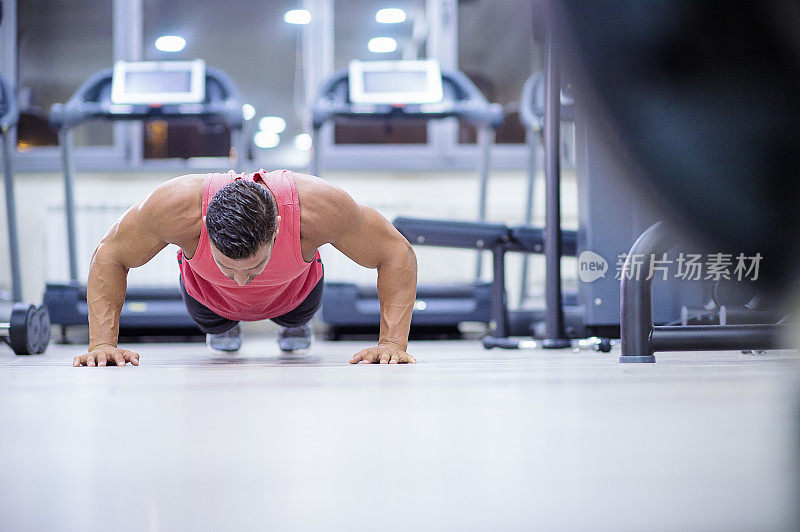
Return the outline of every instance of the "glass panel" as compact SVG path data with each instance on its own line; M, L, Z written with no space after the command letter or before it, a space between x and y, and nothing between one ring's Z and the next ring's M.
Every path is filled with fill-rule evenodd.
M458 5L458 47L459 67L475 84L490 102L502 104L505 112L504 124L497 133L497 143L525 143L525 133L519 119L519 100L524 82L533 72L541 68L541 45L534 41L533 29L534 21L533 1L528 0L459 0ZM476 129L462 122L459 129L459 143L476 143Z
M346 69L351 60L379 60L426 59L427 29L425 0L398 0L387 4L386 0L334 0L334 66L336 70ZM427 126L425 121L393 122L395 123L336 121L334 129L334 142L339 144L427 144ZM388 8L402 9L405 14L405 21L393 23L381 23L376 20L377 11ZM373 52L367 47L372 38L392 38L396 44L395 50L388 52ZM397 15L396 11L387 16Z
M303 26L285 23L283 18L286 11L297 8L298 2L293 0L275 0L256 2L249 0L227 0L223 2L212 0L144 0L143 5L143 60L179 60L204 59L208 67L218 68L230 76L242 95L243 102L254 107L252 119L245 125L250 155L257 160L288 151L297 154L294 138L303 132L302 110L305 106L299 40ZM145 158L181 158L205 156L227 156L230 148L230 132L224 124L205 124L196 120L182 123L153 121L144 129ZM154 43L159 36L180 36L186 40L185 48L177 52L158 51ZM282 117L286 128L275 127L276 120L265 122L265 134L258 136L260 119L267 116ZM252 140L257 139L261 145L272 145L259 139L279 141L275 147L258 147Z
M56 133L49 128L48 117L52 104L66 102L83 82L97 71L113 66L112 2L108 0L25 0L17 2L18 30L17 38L18 58L18 96L21 113L18 131L18 148L22 151L38 146L58 144ZM113 145L113 128L110 123L97 121L82 125L75 129L74 138L76 145Z

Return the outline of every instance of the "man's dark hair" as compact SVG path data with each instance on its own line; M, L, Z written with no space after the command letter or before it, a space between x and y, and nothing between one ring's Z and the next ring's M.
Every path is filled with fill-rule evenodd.
M227 257L238 260L253 256L257 250L272 238L276 228L276 220L278 213L267 188L253 182L239 179L221 188L213 197L209 203L206 215L206 227L210 240L219 251Z

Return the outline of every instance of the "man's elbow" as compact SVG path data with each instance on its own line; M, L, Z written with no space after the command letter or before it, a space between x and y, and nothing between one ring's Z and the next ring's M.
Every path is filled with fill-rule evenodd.
M403 263L403 269L413 273L415 279L416 278L417 268L417 258L412 246L410 244L404 237L398 248L397 259Z
M110 268L115 269L120 269L127 273L130 269L130 267L124 264L124 262L120 260L114 250L114 246L110 243L104 240L98 244L93 253L89 264L90 273L97 268L106 269Z
M91 270L91 268L107 261L109 253L108 245L101 241L95 248L91 258L89 266Z

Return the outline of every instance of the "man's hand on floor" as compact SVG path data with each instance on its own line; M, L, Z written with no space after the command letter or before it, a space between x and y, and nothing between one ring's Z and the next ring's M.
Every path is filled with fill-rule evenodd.
M361 351L354 355L350 362L351 364L362 363L379 363L383 364L412 363L416 363L415 358L399 347L393 344L380 344L378 345Z
M84 366L123 366L129 362L133 365L139 366L139 354L134 352L107 345L101 345L81 356L76 356L73 361L73 366L77 367Z

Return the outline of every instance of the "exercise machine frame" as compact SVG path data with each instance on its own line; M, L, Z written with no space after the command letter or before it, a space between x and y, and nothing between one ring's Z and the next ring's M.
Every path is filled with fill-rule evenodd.
M655 363L655 351L731 350L758 350L800 348L800 343L791 341L792 335L796 338L798 323L781 322L768 324L755 323L747 324L663 326L653 325L653 310L652 277L631 275L633 257L661 256L679 244L678 232L663 222L658 222L646 230L633 245L626 259L621 276L621 355L619 359L620 363Z

